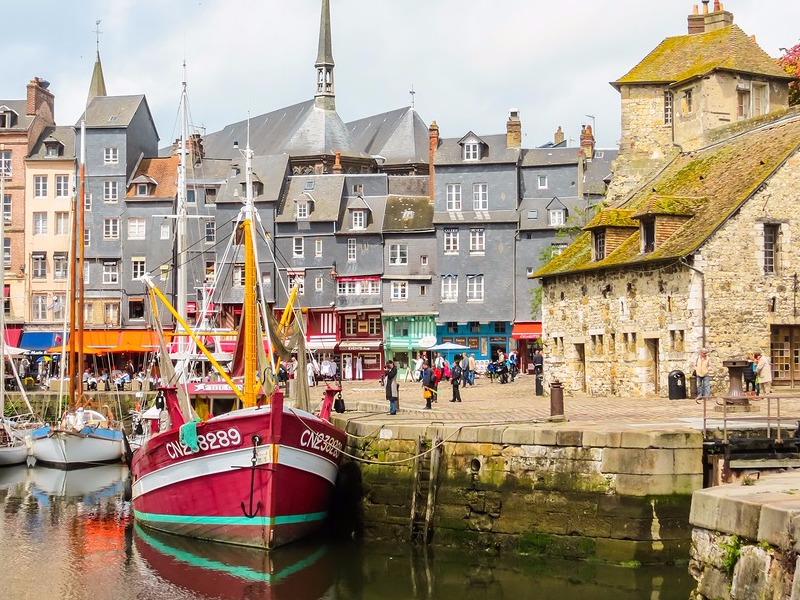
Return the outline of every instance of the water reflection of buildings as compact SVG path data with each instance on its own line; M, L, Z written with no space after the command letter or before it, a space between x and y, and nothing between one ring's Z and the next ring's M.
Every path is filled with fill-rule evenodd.
M326 545L310 540L297 542L269 552L175 536L141 527L137 523L134 527L135 547L140 557L166 582L208 597L237 599L248 598L291 600L328 598L334 581L335 569L335 558Z

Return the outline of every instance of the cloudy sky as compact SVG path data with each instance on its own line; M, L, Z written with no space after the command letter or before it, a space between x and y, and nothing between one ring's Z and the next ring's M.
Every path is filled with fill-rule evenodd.
M337 108L342 119L349 121L410 105L413 86L416 109L426 123L436 120L444 137L460 137L471 129L480 135L504 132L509 108L521 111L525 147L533 147L549 141L560 124L570 139L577 141L581 124L594 122L597 140L603 148L615 145L619 136L619 95L608 83L622 76L665 37L686 33L686 19L694 0L330 0ZM184 58L186 62L192 123L214 132L229 123L313 98L321 0L40 0L33 2L4 3L0 49L7 60L0 83L0 99L24 99L26 83L35 75L49 80L56 97L56 117L58 124L74 124L85 104L96 48L95 21L100 19L100 49L108 95L146 94L163 145L178 136L177 117ZM796 0L729 0L724 7L735 14L735 22L773 56L800 41L800 3Z

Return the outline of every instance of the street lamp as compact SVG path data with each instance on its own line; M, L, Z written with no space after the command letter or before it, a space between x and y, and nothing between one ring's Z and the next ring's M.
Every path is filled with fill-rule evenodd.
M336 281L338 277L338 273L336 267L336 261L333 261L331 270L329 271L328 276L329 279L334 282Z

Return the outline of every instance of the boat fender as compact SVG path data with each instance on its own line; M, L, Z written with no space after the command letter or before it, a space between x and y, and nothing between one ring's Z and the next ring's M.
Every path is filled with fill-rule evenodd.
M344 400L340 390L334 402L334 410L338 413L344 413L346 409Z
M164 397L163 393L160 393L156 396L155 401L155 405L158 410L163 410L166 406L165 398Z

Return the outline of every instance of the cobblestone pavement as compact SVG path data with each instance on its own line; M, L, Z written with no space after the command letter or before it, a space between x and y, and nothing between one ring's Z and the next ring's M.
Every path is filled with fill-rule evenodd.
M364 419L430 421L501 423L549 421L550 413L549 387L545 387L543 396L535 396L535 377L524 374L511 383L503 384L479 378L473 387L461 388L462 403L451 403L452 387L446 382L439 385L439 399L430 410L423 410L424 402L420 384L408 381L400 383L400 413L390 418L383 390L377 380L345 381L343 394L348 410L360 413L353 418ZM670 400L664 397L633 398L574 396L564 394L564 415L571 423L581 423L680 426L703 428L703 403L694 399ZM800 400L781 400L782 421L796 425L800 411ZM756 399L753 412L730 414L729 417L745 417L750 420L767 417L766 401ZM722 418L721 409L713 398L707 404L708 426L720 425ZM777 412L774 399L770 410L773 420Z

